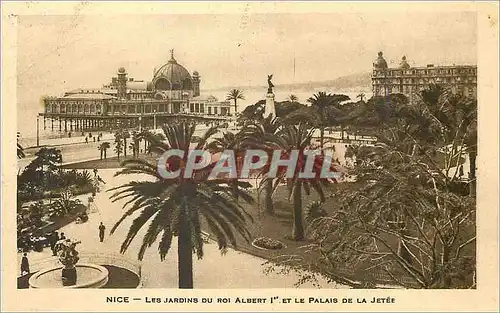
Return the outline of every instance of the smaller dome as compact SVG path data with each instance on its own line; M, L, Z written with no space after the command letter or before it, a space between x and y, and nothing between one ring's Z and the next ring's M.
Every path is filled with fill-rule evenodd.
M120 67L118 70L118 73L122 73L120 74L126 73L126 71L124 67Z
M193 74L193 76L199 76L199 72L198 71L194 71Z
M374 68L381 69L387 69L388 67L387 63L383 57L383 53L381 52L378 53L378 58L374 61L373 66Z
M409 69L410 67L411 66L407 63L407 59L405 55L404 57L403 55L402 60L400 64L400 68L403 69Z

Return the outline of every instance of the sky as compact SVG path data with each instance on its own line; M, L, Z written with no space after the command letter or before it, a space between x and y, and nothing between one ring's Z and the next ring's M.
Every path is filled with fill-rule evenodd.
M122 65L134 79L150 81L154 68L158 68L170 58L170 49L174 49L175 59L191 72L198 71L202 78L201 89L254 85L266 85L267 74L274 74L273 83L277 86L285 83L328 80L351 74L370 71L378 51L382 51L390 66L398 64L402 56L406 55L411 65L442 64L476 64L476 14L468 12L379 12L373 13L278 14L160 15L44 15L20 16L18 22L17 85L18 128L22 128L23 120L41 110L39 98L45 95L60 95L66 91L80 87L97 88L108 83ZM18 114L22 110L28 114ZM295 76L293 67L295 57Z

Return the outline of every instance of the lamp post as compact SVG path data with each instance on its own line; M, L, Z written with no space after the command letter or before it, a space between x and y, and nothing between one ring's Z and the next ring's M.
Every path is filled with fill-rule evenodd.
M156 122L156 110L153 111L154 126L154 130L156 130L157 127Z
M141 102L139 106L140 115L139 118L139 133L142 132L142 119L144 103L144 99L141 99Z
M36 131L37 137L36 137L37 139L36 144L38 148L39 144L39 116L37 116L37 127Z

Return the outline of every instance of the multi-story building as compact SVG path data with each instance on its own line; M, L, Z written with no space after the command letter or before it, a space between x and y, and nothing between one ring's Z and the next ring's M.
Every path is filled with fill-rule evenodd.
M471 65L436 66L429 64L425 67L411 67L404 55L398 68L389 68L382 52L378 52L378 58L373 62L372 85L372 91L374 96L386 96L390 94L397 93L404 94L409 98L410 102L416 98L420 91L432 84L441 85L450 89L455 93L459 93L471 97L477 98L477 66Z
M153 79L149 82L128 77L126 69L122 67L118 69L116 77L112 77L111 82L98 89L79 89L67 92L61 97L47 97L43 99L45 110L39 115L44 117L44 127L47 119L52 122L51 126L54 130L54 121L59 123L59 130L108 129L119 127L131 128L144 126L149 127L162 124L173 119L194 119L209 122L228 121L231 117L230 111L231 105L229 101L220 101L212 95L205 96L200 94L200 75L195 70L192 75L181 65L175 60L172 49L171 59L157 70L153 70Z

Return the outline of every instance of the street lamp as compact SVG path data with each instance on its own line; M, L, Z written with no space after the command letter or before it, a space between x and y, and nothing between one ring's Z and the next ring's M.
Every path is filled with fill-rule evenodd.
M38 148L39 144L39 116L37 116L37 130L36 128L37 133L36 131L37 136L36 139L37 137L36 145Z
M154 129L155 131L157 127L156 122L156 110L153 111L154 125Z
M142 132L142 117L144 109L144 99L141 99L141 104L140 102L139 107L140 115L138 119L139 119L139 133Z

